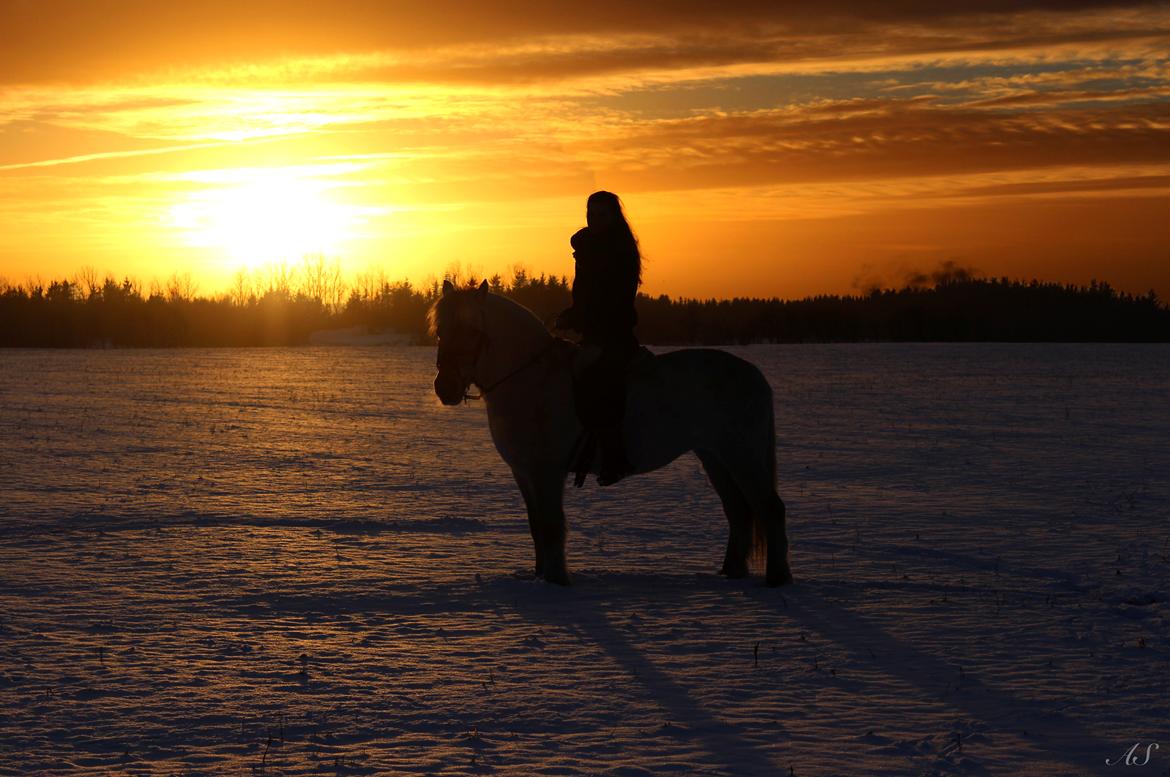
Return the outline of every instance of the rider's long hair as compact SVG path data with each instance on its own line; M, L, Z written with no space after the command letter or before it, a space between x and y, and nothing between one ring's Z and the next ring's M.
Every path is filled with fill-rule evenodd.
M622 253L627 254L633 263L639 285L642 278L642 258L637 239L626 218L620 198L612 192L601 190L595 192L588 197L587 206L594 205L608 205L617 218L614 226L615 238Z

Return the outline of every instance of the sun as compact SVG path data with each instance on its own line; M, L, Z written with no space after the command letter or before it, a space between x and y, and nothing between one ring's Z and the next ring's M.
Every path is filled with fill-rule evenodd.
M232 171L213 180L213 186L190 195L187 200L171 207L169 217L171 226L181 231L190 245L217 250L235 266L253 268L278 261L292 261L311 254L337 254L353 235L358 214L356 209L334 199L337 183L307 175L301 170L265 170Z

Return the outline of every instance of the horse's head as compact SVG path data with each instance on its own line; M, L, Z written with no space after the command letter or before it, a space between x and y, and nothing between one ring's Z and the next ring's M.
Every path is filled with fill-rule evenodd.
M488 294L488 285L485 280L477 289L459 290L449 281L444 281L441 298L432 306L429 316L431 333L437 338L437 376L434 382L435 393L445 405L455 405L464 400L471 384L476 379L475 368L486 342L484 304Z

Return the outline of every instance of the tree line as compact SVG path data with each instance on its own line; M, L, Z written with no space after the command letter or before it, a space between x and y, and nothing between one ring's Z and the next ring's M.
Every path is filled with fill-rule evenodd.
M898 289L874 289L858 295L824 295L795 300L773 298L695 299L638 295L638 336L644 343L662 345L780 342L915 341L1170 341L1170 310L1153 292L1132 296L1097 280L1086 286L982 277L948 264L929 277L917 276ZM201 297L189 276L177 276L146 291L132 278L97 277L92 271L48 283L0 284L0 347L145 347L298 345L307 343L313 331L355 327L364 332L396 332L419 344L428 342L424 314L440 293L439 280L416 286L408 281L367 274L346 285L337 267L316 259L294 270L270 270L265 276L240 274L228 293ZM493 291L518 301L548 322L572 301L568 278L531 274L519 267L509 280L496 275L487 279ZM458 283L479 284L479 277L454 278Z

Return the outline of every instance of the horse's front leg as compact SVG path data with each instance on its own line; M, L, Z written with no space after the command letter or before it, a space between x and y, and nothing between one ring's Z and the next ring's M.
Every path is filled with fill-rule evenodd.
M546 581L568 586L570 581L566 563L565 544L567 531L563 506L564 472L543 470L532 481L532 497L535 507L537 531L533 534L537 549L537 565Z
M534 575L541 578L544 574L544 562L542 553L541 534L541 522L530 474L514 468L513 473L522 495L525 503L531 536L534 544L535 558Z

